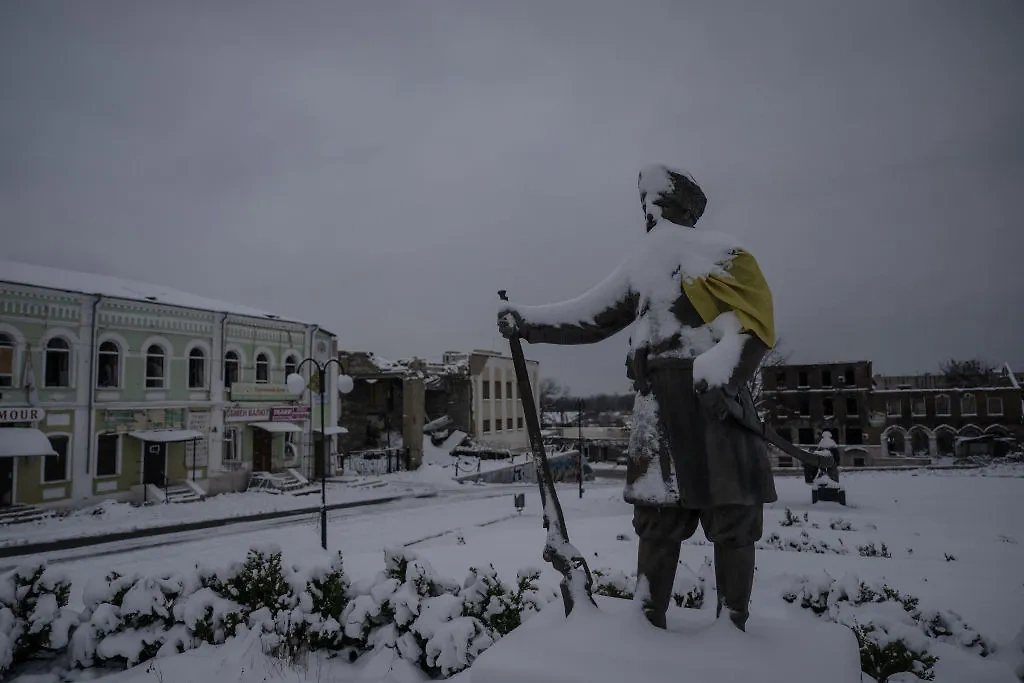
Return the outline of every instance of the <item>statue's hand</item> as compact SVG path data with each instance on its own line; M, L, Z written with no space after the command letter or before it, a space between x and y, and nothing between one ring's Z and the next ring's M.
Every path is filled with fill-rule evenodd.
M498 311L497 321L498 329L501 335L507 339L511 339L516 336L520 336L524 325L523 317L516 311L509 307L504 307Z
M695 387L702 408L707 418L724 422L730 415L742 416L736 414L741 408L729 393L727 388L719 385L710 386L702 379Z

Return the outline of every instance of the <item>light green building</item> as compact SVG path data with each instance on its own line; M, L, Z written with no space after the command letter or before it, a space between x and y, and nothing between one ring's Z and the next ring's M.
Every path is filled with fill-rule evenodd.
M244 487L248 472L292 469L317 475L312 456L319 433L321 407L318 395L288 393L284 380L307 356L322 362L337 356L336 336L316 325L285 319L266 312L145 283L10 262L0 261L0 505L68 504L96 497L138 497L171 484L211 493ZM332 454L338 422L337 372L328 373L324 421ZM308 378L312 363L304 363L301 373Z

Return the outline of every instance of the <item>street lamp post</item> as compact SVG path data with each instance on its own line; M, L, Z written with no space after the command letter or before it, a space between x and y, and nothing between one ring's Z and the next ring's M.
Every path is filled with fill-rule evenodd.
M305 363L310 363L317 369L318 391L320 398L320 431L321 437L317 455L321 473L321 507L320 512L321 544L323 549L327 551L327 517L326 494L326 446L327 436L325 428L325 419L326 403L325 399L326 385L326 371L332 362L337 364L341 373L338 378L338 388L341 393L349 393L353 387L353 381L348 375L344 374L344 368L338 358L331 358L322 363L311 357L307 357L300 362L294 373L286 377L286 385L292 393L300 394L306 388L307 383L300 373ZM311 402L312 404L312 390L310 386Z

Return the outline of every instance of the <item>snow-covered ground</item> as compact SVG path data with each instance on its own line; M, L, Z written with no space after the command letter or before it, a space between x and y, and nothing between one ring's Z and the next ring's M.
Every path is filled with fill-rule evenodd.
M155 528L216 519L227 519L257 514L316 507L320 505L320 493L298 496L256 492L243 492L218 495L197 503L140 506L110 501L76 511L64 517L52 517L33 522L16 524L0 527L0 547L100 535ZM428 492L434 488L413 478L407 481L385 481L380 478L357 478L348 483L328 483L326 495L328 504L355 502Z
M843 577L852 572L865 581L879 581L920 599L921 610L953 610L994 645L1009 643L1024 627L1024 472L1018 466L988 470L848 473L844 479L850 506L811 502L808 488L800 478L778 478L779 501L767 507L764 535L758 553L751 621L781 619L815 623L817 617L780 597L799 575ZM344 553L346 572L357 580L381 571L385 546L406 546L431 563L441 576L462 580L469 567L493 564L503 578L511 581L522 566L543 566L542 584L554 588L559 578L539 557L544 538L535 488L509 485L497 497L466 500L454 495L414 509L366 510L329 527L329 548ZM99 679L113 683L141 683L156 680L293 681L352 680L394 681L421 680L421 674L386 652L362 669L317 655L301 666L264 657L257 644L236 639L217 649L206 648L166 658ZM299 533L291 526L177 544L172 551L153 549L60 563L74 583L70 606L80 608L83 583L114 571L158 574L193 571L197 563L215 567L243 559L251 544L277 543L289 563L328 565L329 557L320 547L315 524ZM571 538L593 567L633 572L636 549L630 507L621 501L621 482L591 482L581 500L573 485L559 490ZM1015 680L1008 665L997 655L985 659L941 642L932 651L941 657L935 668L937 682ZM681 561L697 573L713 552L700 531L683 546ZM513 493L527 491L526 509L518 515L513 507ZM799 642L792 642L791 657L807 655ZM704 608L713 617L713 594Z

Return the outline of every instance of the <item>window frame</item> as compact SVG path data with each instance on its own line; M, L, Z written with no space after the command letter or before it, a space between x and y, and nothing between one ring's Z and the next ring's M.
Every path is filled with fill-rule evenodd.
M490 400L491 393L490 390L490 379L481 379L482 386L481 391L481 396L482 400Z
M254 361L255 375L254 382L260 384L265 384L269 383L270 375L270 356L265 352L260 352L256 354ZM261 366L265 374L261 380Z
M209 376L206 350L197 345L191 347L188 351L186 356L187 372L187 387L191 390L204 389L208 388L209 384L208 378ZM200 373L200 384L193 384L193 361L201 362ZM194 356L197 352L199 356Z
M481 433L486 434L491 432L491 419L482 419Z
M886 401L886 412L888 417L903 417L903 404L902 397L893 397L889 396ZM894 404L896 407L896 412L893 411Z
M966 416L978 416L978 411L977 398L973 392L968 392L961 395L960 400L961 415ZM974 404L973 410L967 411L965 406L968 399L970 399Z
M0 346L0 350L9 350L10 356L10 372L4 373L0 373L0 389L11 388L15 388L15 373L18 366L18 362L19 340L13 335L0 329ZM7 379L6 384L1 380Z
M166 390L168 383L169 355L166 347L152 340L144 349L143 353L144 365L144 386L147 391L160 390ZM150 361L151 357L155 358L160 357L160 363L161 375L158 377L150 375ZM158 349L159 354L154 354L150 352L154 349ZM153 383L159 379L159 385Z
M242 365L242 358L240 353L234 349L228 349L224 352L222 361L223 371L223 381L224 387L229 389L233 383L241 381L242 377L241 371ZM234 366L234 377L230 380L228 370L229 366ZM228 355L233 355L235 359L229 359Z
M934 400L935 404L935 415L938 417L948 417L952 415L952 402L950 396L944 393L936 395ZM945 400L945 410L940 412L940 401Z
M74 388L73 353L73 343L67 338L62 335L54 335L46 340L42 347L43 357L43 388L50 389L69 389ZM59 353L65 354L67 366L66 370L67 375L65 384L52 384L49 382L50 362L50 353L58 354ZM62 349L51 349L50 344L54 342L61 342L67 346Z
M986 396L986 414L990 416L1003 416L1004 414L1003 398L999 396ZM991 402L996 401L998 402L998 411L993 411L991 408Z
M97 368L94 388L108 390L121 388L123 376L122 367L122 363L124 356L124 350L119 342L113 339L108 338L101 341L97 347L96 358ZM112 356L114 360L114 370L115 380L113 384L103 384L101 372L103 365L102 360ZM104 351L103 347L108 344L114 347L115 351Z
M911 416L916 417L927 417L927 401L924 395L917 396L913 395L911 397ZM918 401L920 401L921 413L916 410Z
M97 434L96 453L94 465L95 478L100 479L120 477L122 466L123 435L116 432L107 432L109 433ZM114 472L111 474L102 474L99 472L100 458L100 443L102 439L112 437L116 440L114 455Z
M68 483L71 479L70 474L71 464L72 442L73 434L66 432L54 432L44 434L56 452L57 449L53 446L53 437L60 438L65 440L64 465L64 475L62 479L47 480L47 463L52 458L61 456L42 456L43 460L40 466L40 484L45 486L63 484Z
M284 368L286 381L289 375L297 373L298 363L298 359L296 355L290 353L286 355L284 362ZM291 368L289 372L289 367Z

